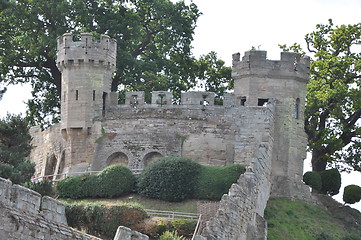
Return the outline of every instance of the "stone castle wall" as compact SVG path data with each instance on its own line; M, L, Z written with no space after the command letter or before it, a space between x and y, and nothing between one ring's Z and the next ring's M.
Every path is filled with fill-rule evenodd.
M1 239L13 240L24 239L30 240L47 239L53 239L72 240L76 239L89 240L96 240L97 238L78 231L67 226L67 222L65 216L65 206L60 202L49 197L43 197L38 193L19 185L13 185L10 181L0 178L0 233Z

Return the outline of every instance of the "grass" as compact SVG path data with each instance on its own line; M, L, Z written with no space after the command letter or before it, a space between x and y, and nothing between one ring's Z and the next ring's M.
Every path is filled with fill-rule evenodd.
M154 199L148 198L135 194L131 194L126 196L117 198L105 199L86 199L80 200L64 199L61 200L66 203L77 204L88 204L95 203L99 204L102 203L107 204L126 205L130 205L140 207L146 209L160 210L169 211L180 212L193 213L197 213L197 204L205 201L195 200L187 200L180 202L170 202Z
M307 240L311 239L320 240L361 240L361 229L360 225L354 224L348 224L346 220L341 216L337 216L333 215L322 207L310 205L301 201L293 201L281 198L274 198L269 200L265 213L265 217L268 222L268 240L277 240L281 239L296 240Z

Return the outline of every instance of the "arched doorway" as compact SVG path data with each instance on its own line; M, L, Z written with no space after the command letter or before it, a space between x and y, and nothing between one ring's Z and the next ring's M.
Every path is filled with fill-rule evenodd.
M45 169L45 175L53 175L55 172L56 165L57 163L57 159L53 153L51 156L47 158Z
M110 165L119 164L128 167L128 159L127 155L121 152L115 152L109 156L107 160L107 164L108 166Z
M148 166L151 163L157 160L162 157L164 156L158 152L150 152L148 153L144 156L143 163L144 161L144 167Z

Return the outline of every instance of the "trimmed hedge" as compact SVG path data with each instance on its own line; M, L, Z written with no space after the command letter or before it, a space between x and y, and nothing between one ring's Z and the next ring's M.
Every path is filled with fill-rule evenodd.
M113 239L114 236L118 227L118 226L122 226L131 227L143 221L148 217L146 212L142 209L138 207L131 206L125 205L116 205L94 204L86 204L72 205L66 204L66 215L67 221L69 226L76 228L80 230L85 230L89 234L97 236L106 239Z
M328 194L332 196L338 194L341 186L341 176L338 170L339 169L334 168L332 169L331 169L320 172L321 177L322 181L322 185L321 192Z
M341 176L338 170L334 168L332 169L331 169L319 172L306 172L303 177L303 181L313 189L319 192L324 194L335 195L339 193L339 190L341 186Z
M168 158L162 158L152 164L145 169L138 179L138 193L147 197L170 201L181 201L188 198L194 198L216 200L220 200L223 194L227 193L231 185L237 181L240 175L245 172L245 168L238 164L227 166L203 166L198 163L186 158L166 157Z
M201 169L201 165L187 158L165 157L154 162L144 169L138 180L138 193L147 197L170 201L181 201L187 198L191 198L195 190L198 175Z
M232 165L226 166L202 166L197 181L196 189L195 193L195 197L201 199L220 200L223 195L227 193L232 184L236 182L241 174L245 172L245 168L242 165L236 164Z
M22 185L30 189L39 193L43 196L53 196L52 180L43 180L39 182L26 182Z
M321 176L318 172L311 171L307 171L303 176L303 181L304 181L306 185L308 185L313 189L320 191L322 187L322 183Z
M353 204L360 201L361 199L361 187L356 185L349 185L344 188L343 199L344 202L349 204Z
M97 197L117 197L125 194L131 191L134 187L135 182L135 178L132 173L129 169L123 166L119 165L111 165L103 170L103 171L95 175L84 175L72 177L67 178L58 182L56 186L58 192L61 197L65 198L69 198L76 199L90 197L92 198Z

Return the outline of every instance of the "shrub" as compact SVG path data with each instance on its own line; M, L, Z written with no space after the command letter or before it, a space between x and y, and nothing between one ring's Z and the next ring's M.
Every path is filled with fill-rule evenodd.
M312 189L319 190L317 191L321 190L322 186L321 175L317 172L311 171L307 171L303 176L303 181L304 181L306 185L309 185Z
M82 230L86 230L87 233L108 239L112 239L114 236L118 226L123 226L130 227L141 222L148 217L146 213L142 208L124 205L110 205L98 204L90 204L66 205L66 215L69 226Z
M73 177L69 177L59 181L56 185L56 189L57 189L59 195L64 198L70 198L74 199L83 198L87 196L85 191L83 187L84 186L84 182L82 180L83 176L77 176Z
M343 201L346 203L353 204L360 201L361 199L361 187L356 185L349 185L344 188L343 199Z
M98 183L100 187L99 192L99 197L115 197L120 196L131 191L135 183L135 179L131 171L127 168L123 166L119 165L111 165L98 174Z
M139 178L138 187L139 194L153 198L170 201L180 201L193 196L197 180L197 175L200 173L201 165L189 159L172 157L166 157L152 163L144 170Z
M39 182L27 182L23 184L26 187L41 194L43 196L52 196L53 194L52 181L50 180L43 180Z
M103 170L103 171L96 175L84 175L72 177L67 178L58 182L56 187L59 195L64 198L73 198L73 199L89 197L93 198L96 197L115 197L120 196L131 191L134 187L135 183L135 178L132 173L129 169L123 166L119 165L111 165Z
M191 237L194 232L197 222L198 221L180 220L172 220L171 223L173 227L180 235L188 237Z
M159 240L185 240L187 239L183 237L178 235L179 234L175 231L171 232L169 231L164 232L160 237Z
M321 192L327 194L331 195L335 195L339 193L339 190L341 186L341 176L338 170L334 168L332 169L331 169L320 172L322 183L322 185Z
M197 179L195 195L196 198L205 199L216 200L220 200L223 194L227 193L232 184L236 182L241 174L245 172L245 168L237 163L233 165L225 166L202 166L200 173Z

